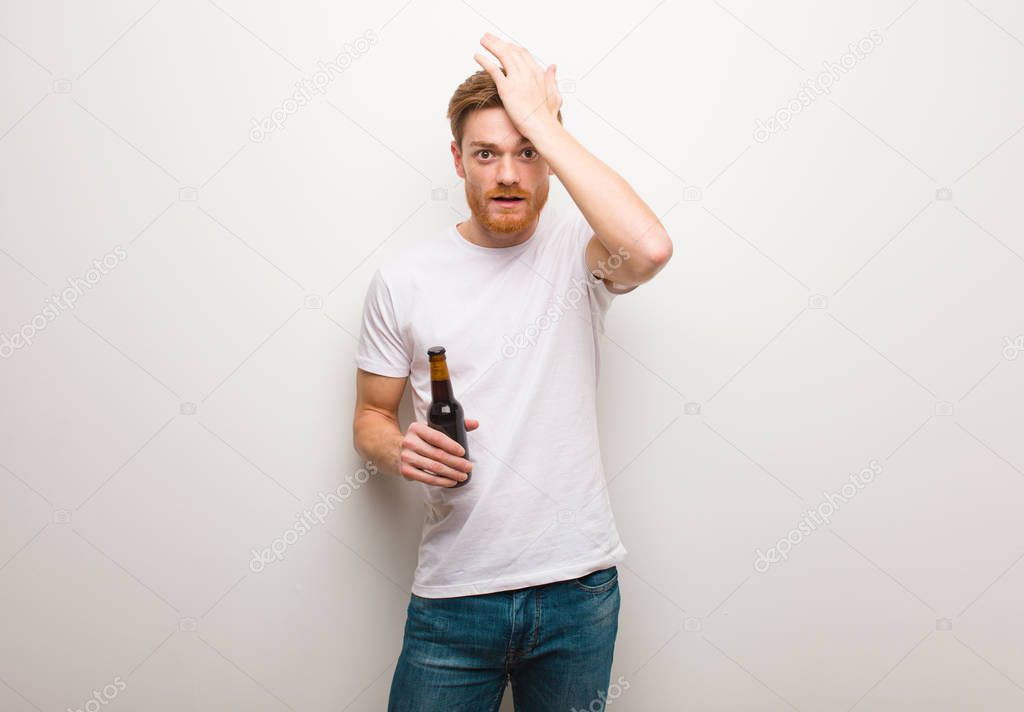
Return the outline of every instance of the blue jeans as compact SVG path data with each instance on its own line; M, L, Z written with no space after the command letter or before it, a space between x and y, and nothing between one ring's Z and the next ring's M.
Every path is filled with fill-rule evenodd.
M516 712L597 712L604 709L618 624L620 601L617 567L613 566L573 579L489 594L444 598L425 598L412 594L408 607L403 646L391 685L388 712L497 712L508 680L511 684Z

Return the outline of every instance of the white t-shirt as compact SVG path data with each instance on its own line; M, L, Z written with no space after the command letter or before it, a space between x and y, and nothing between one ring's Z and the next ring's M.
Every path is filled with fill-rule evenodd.
M453 224L406 250L375 272L367 291L355 362L360 369L387 376L410 377L417 421L425 423L431 395L427 348L444 346L455 398L463 405L465 417L480 420L480 427L467 433L473 477L463 488L447 488L415 483L422 491L425 515L412 592L423 597L438 598L489 593L574 578L622 561L627 553L619 538L607 492L599 443L596 404L600 333L604 331L604 316L615 294L586 268L585 247L594 232L574 204L555 213L545 206L533 235L524 244L492 249L467 242Z

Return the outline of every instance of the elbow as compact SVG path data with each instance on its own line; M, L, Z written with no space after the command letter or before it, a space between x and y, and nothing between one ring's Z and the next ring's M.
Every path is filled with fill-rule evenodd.
M672 258L673 248L672 242L666 234L661 240L653 241L644 252L642 259L636 268L635 278L638 284L652 279L668 262Z
M648 254L648 260L655 268L655 272L664 267L671 258L673 253L673 245L671 240L666 234L663 240L654 246Z

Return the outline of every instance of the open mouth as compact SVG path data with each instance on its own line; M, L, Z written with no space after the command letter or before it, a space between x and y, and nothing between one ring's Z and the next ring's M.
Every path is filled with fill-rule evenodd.
M520 197L506 196L491 198L495 201L504 204L512 204L520 202L524 199Z

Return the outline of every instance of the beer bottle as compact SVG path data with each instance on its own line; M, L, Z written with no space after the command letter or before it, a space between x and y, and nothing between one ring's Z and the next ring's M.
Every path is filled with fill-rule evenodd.
M440 345L428 349L431 378L432 399L428 412L428 425L432 428L444 433L462 446L465 450L463 457L469 459L468 444L463 407L454 396L445 354L446 350ZM460 487L468 483L473 475L469 471L467 479L458 483L453 487Z

